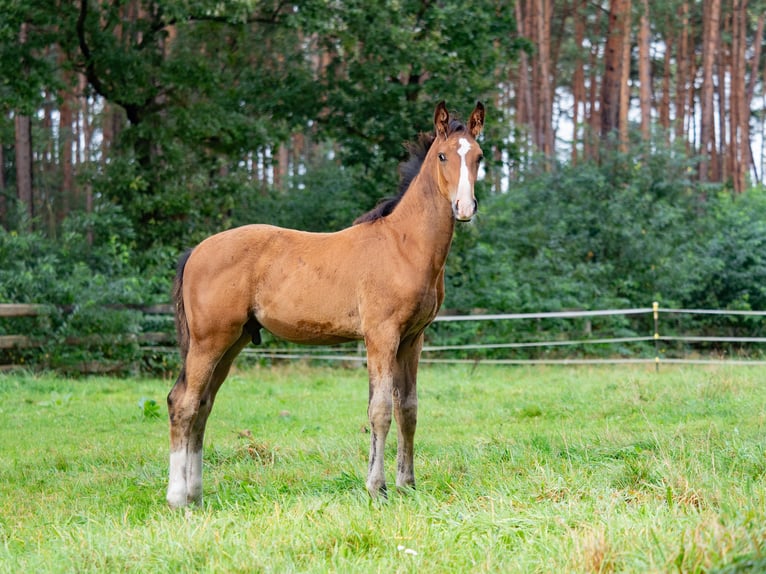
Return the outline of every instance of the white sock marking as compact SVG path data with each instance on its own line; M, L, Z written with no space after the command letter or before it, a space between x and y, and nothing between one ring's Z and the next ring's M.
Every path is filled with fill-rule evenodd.
M169 504L174 507L182 506L186 504L187 489L185 472L186 472L186 450L178 450L170 453L169 484L167 494L167 499Z
M200 499L202 495L202 451L192 452L187 463L188 467L188 473L187 482L188 494L191 499L196 501Z

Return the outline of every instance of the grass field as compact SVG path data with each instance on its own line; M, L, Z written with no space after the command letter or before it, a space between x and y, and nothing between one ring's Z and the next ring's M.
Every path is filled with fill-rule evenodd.
M78 380L17 374L0 375L0 572L20 572L761 572L766 570L766 377L759 368L666 367L658 374L648 367L422 367L420 378L420 416L416 446L417 492L390 494L387 502L371 503L364 488L369 435L365 433L367 385L364 370L292 365L235 372L224 385L208 426L205 457L205 504L196 510L172 511L164 503L167 467L167 426L164 398L171 383L161 380L96 378ZM393 483L396 434L392 428L387 453L387 479Z

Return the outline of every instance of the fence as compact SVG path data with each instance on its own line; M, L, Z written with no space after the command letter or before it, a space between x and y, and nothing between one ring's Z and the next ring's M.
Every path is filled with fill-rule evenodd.
M682 309L662 308L655 302L652 307L608 310L583 310L555 312L461 315L439 315L434 323L489 322L527 320L594 318L608 316L646 316L647 336L611 337L539 341L512 341L487 343L424 345L422 363L431 363L519 365L524 364L552 364L571 365L594 364L655 364L658 369L660 364L713 364L766 365L766 359L725 359L713 357L666 357L663 343L747 345L766 344L766 337L753 336L701 335L662 335L660 317L664 315L717 315L733 317L750 317L759 320L766 316L766 311ZM552 358L460 358L439 356L450 352L493 351L518 349L575 347L590 345L617 345L626 343L650 343L649 348L653 350L652 356ZM359 343L354 346L344 345L329 347L267 346L246 348L244 354L262 359L336 361L360 364L366 360L363 344ZM167 346L175 337L169 332L146 332L137 336L145 352L176 352L173 347ZM45 307L40 305L0 304L0 318L39 316L45 314ZM25 334L0 335L0 349L35 347L38 343ZM167 305L142 308L145 313L159 315L170 315L172 309ZM73 340L66 343L75 345L83 341Z
M467 315L438 315L434 322L475 322L541 319L569 319L611 316L647 316L647 332L652 334L644 336L593 338L541 341L525 341L452 345L426 345L423 349L422 363L528 365L558 364L563 365L614 364L654 364L658 369L660 364L713 364L766 365L766 360L756 359L731 359L688 357L683 358L665 357L662 343L702 343L753 344L766 343L766 337L732 336L664 335L660 333L660 315L713 315L766 317L766 311L708 310L662 308L655 302L652 307L625 309L603 310ZM432 355L450 351L467 351L564 347L573 347L589 345L609 345L652 342L653 357L567 358L560 359L544 358L538 359L476 358L439 358ZM244 351L251 356L279 359L311 359L331 361L356 362L366 361L363 347L358 344L354 353L348 353L349 347L285 348L249 348Z
M8 357L4 351L42 349L62 342L51 342L50 334L44 337L19 333L3 334L0 330L0 371L11 369L19 365L18 361L13 360L15 354L10 353L11 361L7 363ZM48 318L53 311L60 311L64 314L71 314L74 308L68 307L57 308L50 306L35 304L0 304L0 321L5 331L9 330L8 325L12 325L14 319L23 318ZM138 334L122 336L122 339L132 341L147 348L160 345L175 344L175 333L165 329L163 330L145 330ZM87 373L119 371L124 370L125 364L119 362L111 363L87 360L82 362L74 369ZM69 348L92 346L104 342L109 336L88 335L84 336L66 336L62 343ZM146 316L164 316L170 319L173 309L171 305L154 305L132 308ZM124 309L124 307L116 306L108 309ZM169 320L165 322L169 325L173 322ZM37 331L45 331L38 327Z

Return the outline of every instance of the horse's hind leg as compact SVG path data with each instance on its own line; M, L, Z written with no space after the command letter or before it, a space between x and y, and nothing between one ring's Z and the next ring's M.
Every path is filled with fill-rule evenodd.
M218 358L214 355L199 353L193 345L190 349L179 377L167 398L170 428L170 464L167 502L172 507L181 507L199 500L196 486L192 491L193 475L197 473L197 468L201 463L196 460L198 451L201 458L201 450L193 436L203 395L209 392L212 377Z
M398 437L397 450L397 472L396 485L400 488L411 488L415 487L414 466L414 438L417 422L417 415L418 405L416 384L418 364L423 342L423 335L419 334L413 340L405 341L400 347L397 358L397 368L394 379L393 398L393 410L397 426Z
M173 507L180 507L190 503L202 503L202 450L206 423L213 406L216 394L224 380L234 359L250 339L250 335L241 335L238 340L222 353L206 353L195 352L194 344L190 349L182 373L168 396L168 405L170 421L170 440L171 446L169 483L167 497L168 504Z

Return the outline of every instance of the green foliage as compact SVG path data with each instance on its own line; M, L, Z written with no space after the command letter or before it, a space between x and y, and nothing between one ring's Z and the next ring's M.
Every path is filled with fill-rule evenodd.
M239 196L237 210L232 213L232 222L235 226L250 223L266 223L303 230L324 232L338 230L351 225L355 218L363 213L366 206L373 207L377 198L366 195L359 179L364 177L362 168L340 166L336 163L324 162L315 165L304 175L292 181L289 189L270 188L263 191L255 190L249 187ZM392 183L390 195L394 195L397 188Z
M692 250L696 260L705 263L697 267L698 283L688 297L708 308L743 309L766 309L766 209L766 189L762 186L752 189L739 197L726 193L720 193L709 199L708 218L702 230L704 237Z
M141 331L143 316L139 309L143 305L167 302L168 285L173 265L169 261L163 273L153 268L155 275L145 275L135 261L131 225L117 208L93 214L73 216L65 222L61 240L56 242L37 232L22 233L0 230L0 302L41 304L48 306L48 314L36 319L8 319L0 323L0 332L15 333L24 332L41 346L35 351L26 350L17 355L42 366L80 370L97 361L105 368L120 370L133 369L138 356L138 335Z
M419 130L429 130L435 103L441 98L468 111L477 98L490 102L522 42L514 38L513 10L497 10L494 2L429 4L390 1L329 3L319 0L293 6L275 2L164 1L156 2L126 19L122 3L66 5L61 11L66 26L50 28L67 54L67 64L85 72L91 89L123 112L127 124L118 132L106 162L90 178L96 200L119 204L137 231L134 241L141 250L163 245L180 249L197 241L212 229L222 229L243 218L239 211L243 193L256 187L251 167L257 153L273 151L294 132L310 133L316 141L331 140L343 165L353 170L357 197L364 198L362 212L395 187L395 167L403 152L401 144ZM507 136L500 114L491 108L486 135L499 150ZM59 11L57 5L36 6L39 17L55 22ZM56 82L29 79L27 88L42 94L40 83L50 86ZM330 61L317 66L316 53L326 54ZM171 23L174 31L172 41L167 41ZM327 223L349 220L329 217Z
M476 100L483 99L488 105L486 137L489 146L504 150L507 131L501 113L492 107L492 95L498 91L499 80L514 62L522 42L515 37L515 22L512 10L497 10L495 3L486 1L467 3L451 2L427 4L414 1L357 0L329 5L324 11L318 11L310 25L316 26L334 59L322 78L322 90L326 97L327 113L319 120L322 131L340 144L340 152L345 165L365 165L366 177L361 183L363 187L380 190L380 181L390 181L396 161L403 157L402 142L412 139L414 132L431 130L434 104L444 98L455 112L468 114Z
M651 152L607 155L602 162L560 166L557 170L530 174L524 181L512 183L509 192L484 199L474 228L459 229L449 261L446 307L466 312L477 308L487 312L529 312L589 309L648 307L656 300L664 307L742 309L766 309L766 249L766 189L754 188L739 198L713 188L703 188L689 178L693 168L685 157L669 148ZM520 338L550 340L567 334L577 339L600 334L625 336L648 335L649 325L619 318L588 321L555 321L513 322L478 328L473 325L437 325L432 337L435 342L446 336L451 343L507 341ZM747 334L757 334L761 328L752 321L712 318L687 322L683 327L690 330L747 328Z
M106 100L121 107L129 123L110 152L110 160L94 181L97 196L119 204L139 233L135 242L141 249L170 244L179 249L199 238L199 229L222 228L229 224L227 215L234 207L231 180L238 181L249 153L280 143L293 129L302 128L318 109L320 99L312 95L313 78L294 19L286 16L278 5L231 2L158 2L134 18L124 18L122 4L89 4L79 41L90 85ZM169 50L166 36L171 23L175 33Z
M160 407L157 402L153 399L149 399L143 396L138 403L143 419L147 420L158 419L161 415L161 411Z
M5 116L5 110L12 109L27 115L34 114L43 101L45 92L49 90L52 92L61 85L61 80L56 74L56 57L48 48L57 39L56 26L66 22L70 11L57 6L51 11L51 4L45 0L0 0L0 13L4 14L0 22L0 70L4 71L0 87L0 108ZM25 29L22 35L23 24Z

